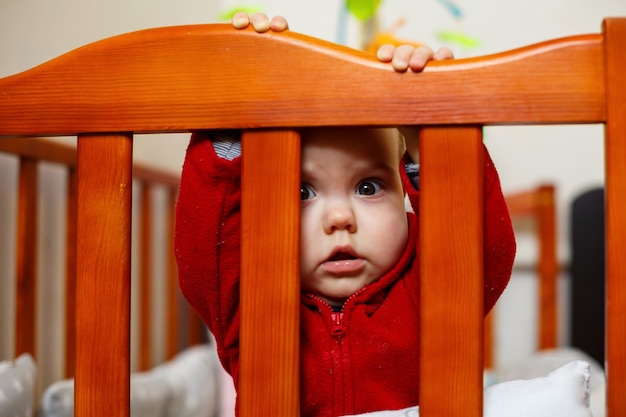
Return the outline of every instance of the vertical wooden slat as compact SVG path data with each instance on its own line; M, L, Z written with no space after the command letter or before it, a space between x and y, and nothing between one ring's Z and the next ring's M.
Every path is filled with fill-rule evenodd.
M37 280L36 274L37 268L37 247L38 225L37 205L38 193L38 165L37 160L26 158L20 158L18 200L18 211L16 265L17 270L16 279L16 324L15 353L16 357L23 353L29 353L37 359L36 348L36 333L37 329L36 314Z
M130 413L130 284L132 179L132 135L92 136L82 135L78 140L78 188L79 204L77 212L77 285L76 325L77 335L75 403L75 414L82 417L128 417Z
M65 331L66 337L65 344L65 378L73 378L75 374L76 346L76 331L75 327L76 319L76 238L77 198L77 173L75 167L68 167L66 227L66 294Z
M606 206L606 298L607 302L606 325L607 417L626 417L626 352L624 348L626 344L626 262L624 256L626 245L626 102L626 78L623 73L626 65L626 19L605 19L603 26L605 43L606 95L605 156Z
M166 237L167 252L166 257L166 307L167 313L166 346L166 358L171 359L177 354L180 344L179 319L180 321L179 306L179 293L177 277L177 269L174 251L175 210L177 195L177 189L168 186L166 198L166 218L168 222Z
M152 365L152 279L152 267L151 260L153 235L152 230L152 185L148 182L143 182L141 187L140 230L140 294L139 298L140 302L139 313L139 370L144 371L148 370Z
M239 398L240 416L299 416L299 309L300 305L299 284L299 225L300 203L299 198L300 146L299 135L296 131L285 130L279 131L245 132L242 139L242 201L241 330ZM272 312L270 320L268 314L258 314L263 311Z
M421 280L420 310L421 324L420 417L482 417L483 348L483 183L482 130L478 127L423 128L420 140L420 234Z
M554 195L554 187L550 185L543 185L537 190L535 208L537 223L537 235L539 247L538 271L539 279L539 350L555 348L558 344L558 299L557 286L558 272L556 246L556 219Z

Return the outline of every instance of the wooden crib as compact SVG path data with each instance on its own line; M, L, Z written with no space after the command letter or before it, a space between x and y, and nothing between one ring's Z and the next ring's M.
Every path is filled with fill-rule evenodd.
M62 375L52 375L52 383L57 378L74 378L76 329L74 325L76 318L76 264L77 154L75 146L38 138L11 138L0 140L0 154L7 157L7 162L15 162L17 188L13 200L18 202L17 218L6 222L16 224L15 327L13 358L25 353L31 354L39 365L48 361L59 361L64 363ZM178 289L176 268L172 248L175 204L180 176L143 164L133 163L133 185L138 190L134 212L139 220L137 260L139 265L138 274L138 294L134 299L137 304L138 330L133 337L137 341L135 371L145 371L161 362L172 358L187 346L198 344L206 340L201 321L183 300ZM65 287L63 300L56 299L55 305L64 310L64 326L54 321L54 314L42 326L64 330L64 352L60 355L39 352L37 337L37 318L43 316L37 310L46 307L36 301L42 280L56 280L53 273L48 272L41 276L37 274L40 256L38 245L47 226L39 223L39 214L43 209L40 198L42 168L45 164L58 167L65 173L66 183L58 198L66 207L64 236L60 240L65 240L65 279L56 283ZM165 317L161 341L153 335L155 317ZM167 221L164 226L165 240L158 241L153 220L160 219ZM153 306L153 291L158 284L162 286L159 292L166 295L164 305ZM154 351L153 345L163 346L164 354L159 360ZM155 266L163 270L161 282L157 282ZM165 315L155 315L157 306ZM188 328L180 327L185 321L190 323ZM164 198L155 198L160 191ZM47 293L44 298L55 297ZM170 256L162 258L168 252Z
M79 416L127 416L129 412L128 298L129 288L131 150L133 133L176 132L218 128L244 128L243 153L257 157L243 159L242 235L240 408L242 416L292 416L299 415L298 350L298 285L288 278L298 273L299 157L298 127L330 125L421 125L421 182L421 237L430 244L421 247L422 297L422 358L420 408L420 416L480 416L482 412L483 342L482 293L482 167L481 154L482 126L501 124L604 123L606 128L607 260L608 305L607 310L608 413L611 417L626 415L626 362L620 351L626 335L626 264L620 251L626 244L626 142L626 80L622 75L626 62L626 19L606 19L601 33L569 37L489 56L430 64L422 74L399 74L369 55L292 32L257 34L251 30L237 31L224 24L162 28L123 35L88 45L24 73L0 79L0 136L78 135L77 284L76 409ZM285 313L268 321L255 312L276 301ZM258 279L266 274L278 279Z

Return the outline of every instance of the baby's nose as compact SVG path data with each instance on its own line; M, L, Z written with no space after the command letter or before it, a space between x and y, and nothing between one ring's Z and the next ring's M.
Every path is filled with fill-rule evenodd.
M331 233L336 230L346 230L352 232L356 232L356 223L354 214L351 208L347 205L334 205L328 209L326 216L324 228L327 233Z

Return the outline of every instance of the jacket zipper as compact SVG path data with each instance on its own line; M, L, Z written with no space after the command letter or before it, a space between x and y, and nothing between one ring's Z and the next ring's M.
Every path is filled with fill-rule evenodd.
M343 323L344 309L347 304L354 298L368 287L364 287L359 290L346 299L342 306L340 311L334 311L330 304L325 300L318 296L311 294L307 294L307 297L316 300L319 304L323 305L328 308L331 312L331 317L333 324L331 332L334 337L339 340L345 335L345 327Z
M331 311L330 315L332 322L331 333L335 343L332 349L331 353L333 360L333 388L334 392L333 399L333 407L335 415L346 415L346 410L345 385L344 378L345 372L343 360L343 339L345 335L344 313L344 309L350 300L366 289L362 289L351 295L344 303L340 311L334 311L328 302L317 296L308 293L308 297L317 300L319 304L324 306Z
M343 322L343 311L338 312L331 312L331 316L333 323L332 330L332 334L335 339L340 340L345 334L345 328Z

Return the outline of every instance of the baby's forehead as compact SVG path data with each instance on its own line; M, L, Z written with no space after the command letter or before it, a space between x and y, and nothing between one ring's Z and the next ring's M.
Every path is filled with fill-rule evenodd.
M355 174L380 169L397 172L404 150L404 143L397 129L365 128L351 128L312 129L302 132L302 157L301 162L302 172L312 175L317 175L321 172L333 171L341 168Z
M397 128L359 127L349 127L333 127L311 128L302 130L303 148L311 145L318 146L331 146L339 144L344 144L350 146L370 145L374 142L378 146L387 148L395 152L404 150L404 142Z

